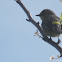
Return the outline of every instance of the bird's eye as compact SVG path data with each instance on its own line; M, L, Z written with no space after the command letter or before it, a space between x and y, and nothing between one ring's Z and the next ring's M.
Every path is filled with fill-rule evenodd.
M45 12L43 12L43 15L45 15Z

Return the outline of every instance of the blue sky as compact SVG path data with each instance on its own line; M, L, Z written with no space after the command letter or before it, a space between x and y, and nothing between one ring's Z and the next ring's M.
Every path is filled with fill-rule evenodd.
M59 53L56 49L47 43L45 42L40 38L36 36L34 36L35 31L36 33L37 28L33 25L30 23L26 21L27 17L25 13L19 5L13 0L0 0L0 62L43 62L41 61L46 62L61 62L62 60L62 58L58 58L60 59L50 61L49 59L51 56L55 56L56 57ZM40 13L43 9L50 9L55 12L58 17L60 17L60 15L62 11L62 4L60 4L59 0L21 0L24 4L26 7L30 12L34 20L38 21L37 22L39 21L41 24L41 22L40 18L35 16L35 15ZM53 41L54 39L57 43L57 38L53 38ZM61 42L62 40L62 36L60 36ZM61 45L62 47L62 44L60 44Z

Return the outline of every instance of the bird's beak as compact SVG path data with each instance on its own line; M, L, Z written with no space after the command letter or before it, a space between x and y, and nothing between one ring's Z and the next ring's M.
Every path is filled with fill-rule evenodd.
M39 15L34 15L37 16L41 16Z

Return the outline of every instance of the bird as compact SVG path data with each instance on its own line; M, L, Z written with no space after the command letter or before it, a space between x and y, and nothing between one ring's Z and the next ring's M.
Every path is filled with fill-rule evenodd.
M59 17L57 16L56 15L52 10L48 9L43 9L45 10L41 11L41 13L35 16L39 16L42 21L41 26L45 35L48 36L50 36L50 40L51 38L52 37L58 37L58 43L59 41L59 37L61 33L62 35L62 25Z

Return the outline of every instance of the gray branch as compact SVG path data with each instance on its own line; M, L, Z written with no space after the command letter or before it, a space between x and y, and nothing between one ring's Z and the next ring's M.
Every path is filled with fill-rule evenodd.
M43 37L42 39L46 42L53 46L54 47L59 51L60 55L61 58L62 56L62 49L57 43L52 40L51 40L43 33L42 29L39 24L35 22L35 21L31 16L30 12L28 11L24 5L20 0L16 0L16 1L21 7L24 11L28 17L30 19L25 19L30 22L38 29L40 33Z

